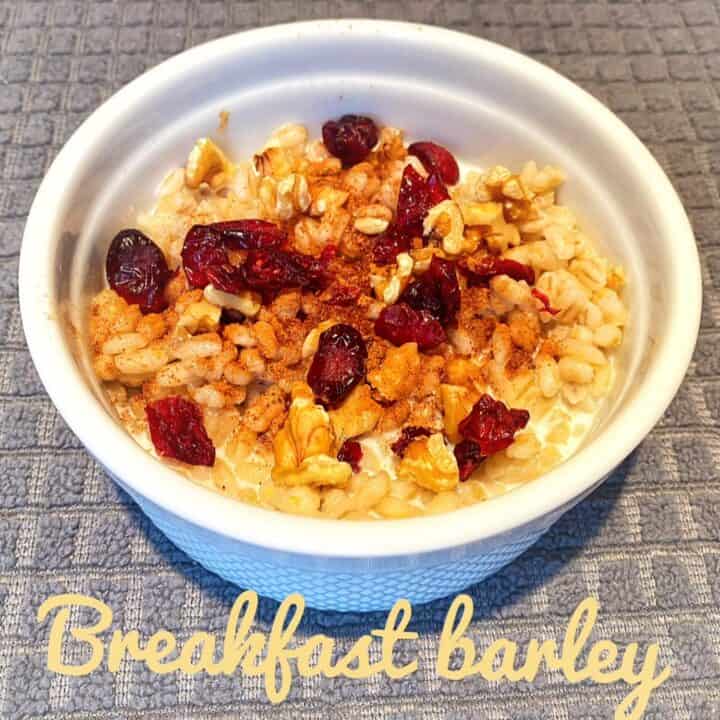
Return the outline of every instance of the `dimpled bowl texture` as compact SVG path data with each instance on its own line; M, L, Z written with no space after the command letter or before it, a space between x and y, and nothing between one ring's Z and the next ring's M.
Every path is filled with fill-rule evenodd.
M233 35L195 48L156 67L118 92L79 128L58 156L39 189L26 226L20 261L20 297L23 323L32 356L44 385L66 422L92 454L173 542L210 570L240 586L277 599L299 591L314 608L359 611L389 608L401 596L417 603L455 593L493 573L525 550L564 513L590 492L639 444L667 408L688 367L699 325L701 285L697 251L687 217L669 181L638 139L600 103L561 76L520 54L477 38L430 27L381 21L324 21L280 26ZM248 157L277 125L291 121L305 123L314 137L325 119L355 111L406 130L408 139L432 139L447 146L467 165L501 164L517 168L528 159L562 166L569 176L561 201L573 207L602 250L625 266L630 280L624 297L632 316L620 358L620 375L590 434L574 457L542 478L500 498L446 515L372 523L324 520L285 515L232 501L190 482L140 448L115 420L89 365L86 341L88 300L104 286L104 258L112 236L152 202L153 192L169 168L181 166L195 138L213 133L233 157ZM219 111L230 111L230 126L221 136L216 131Z

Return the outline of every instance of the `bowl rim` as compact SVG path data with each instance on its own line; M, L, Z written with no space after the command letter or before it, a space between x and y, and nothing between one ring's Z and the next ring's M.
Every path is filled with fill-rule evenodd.
M692 358L700 323L702 292L700 262L690 223L672 184L647 148L617 116L583 89L550 68L518 52L483 39L448 29L405 22L365 20L325 20L283 24L236 33L193 47L153 67L115 93L82 123L58 154L38 189L25 226L19 262L19 292L21 317L30 353L46 390L62 417L88 450L115 477L134 494L195 525L243 543L293 555L352 559L394 557L440 551L505 535L568 507L594 487L631 453L656 424L676 394ZM534 83L550 84L590 120L601 121L605 132L638 163L661 200L658 222L684 251L676 254L673 273L683 279L681 293L676 282L667 334L650 370L658 391L621 409L599 436L544 477L498 498L452 512L452 523L437 521L445 515L398 520L352 522L289 515L232 500L188 480L144 451L106 411L80 377L47 288L53 287L48 261L38 273L37 257L46 257L49 246L46 240L63 205L63 184L82 155L84 139L112 125L115 110L190 70L198 62L228 58L240 47L293 37L307 42L320 41L341 30L373 42L410 40L422 33L423 42L524 72Z

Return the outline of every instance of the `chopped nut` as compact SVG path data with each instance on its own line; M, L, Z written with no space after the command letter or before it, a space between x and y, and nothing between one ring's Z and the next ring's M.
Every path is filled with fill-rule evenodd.
M338 445L347 439L359 436L372 431L382 416L383 409L371 396L370 387L366 384L361 384L356 387L338 408L330 411L329 416Z
M401 160L405 158L407 153L404 143L404 134L403 130L389 126L384 126L380 131L378 142L375 151L380 158L387 160Z
M416 343L407 343L401 346L389 348L382 364L379 368L368 373L367 379L371 386L386 400L393 401L403 398L410 394L417 384L421 361Z
M477 248L477 243L471 238L466 238L464 234L464 221L459 206L453 200L445 200L429 210L423 222L423 234L428 235L435 228L443 238L442 246L444 251L450 255L458 255L464 253L473 253Z
M210 181L215 174L232 172L232 166L217 145L208 138L200 138L195 144L188 158L185 171L185 181L188 187L193 189L199 187L201 183Z
M389 277L381 275L375 275L371 276L371 281L376 297L386 304L392 304L396 302L408 283L413 271L414 262L412 257L407 253L399 253L396 258L396 271Z
M407 479L422 487L438 492L448 491L456 487L459 481L459 472L457 462L453 453L445 444L442 433L436 433L428 437L420 438L412 442L407 448L404 455L397 468L398 479Z
M469 415L475 402L479 399L479 394L463 386L446 384L441 384L440 391L442 400L444 425L446 435L451 442L455 443L460 442L461 438L458 428L459 424Z
M260 297L258 293L248 290L244 290L237 294L228 293L217 289L211 284L206 286L203 292L206 299L209 302L217 306L236 310L248 317L253 318L258 314L262 306Z
M287 149L276 146L272 147L268 147L261 153L254 155L253 160L253 164L256 172L264 179L281 179L289 175L293 171L295 163L295 155Z
M334 444L334 438L328 414L322 407L306 397L298 396L293 399L285 424L275 436L273 443L275 462L272 473L273 480L282 485L290 486L301 485L321 485L344 486L353 474L349 464L339 461L331 455Z
M465 358L454 357L449 359L445 365L445 372L448 382L453 385L459 385L471 388L477 388L482 385L482 368L474 362Z
M329 210L341 208L347 201L350 194L346 191L338 189L329 185L323 185L316 191L312 193L313 197L310 209L310 214L314 216L320 216Z
M281 432L283 436L281 440L275 442L276 462L282 467L288 466L290 459L287 454L292 453L292 463L296 466L306 458L314 455L330 453L334 440L328 414L325 409L308 398L299 396L294 398L291 404L286 422Z
M201 300L202 301L192 303L187 306L178 319L177 327L182 328L193 334L199 331L204 332L212 332L217 331L221 314L221 307L211 301Z

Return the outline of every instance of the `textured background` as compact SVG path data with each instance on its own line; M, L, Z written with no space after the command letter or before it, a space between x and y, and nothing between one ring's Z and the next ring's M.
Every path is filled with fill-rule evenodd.
M297 680L289 700L277 709L267 705L259 679L155 676L128 662L116 676L101 671L86 679L56 678L43 669L47 627L35 624L36 607L50 594L67 591L85 592L110 603L119 626L151 632L163 626L185 637L198 629L221 632L236 591L169 545L85 453L45 396L25 347L16 299L18 251L25 217L42 174L70 133L105 97L147 68L189 46L234 31L279 22L332 16L398 18L458 28L515 47L564 73L604 101L646 142L672 178L692 218L703 260L705 299L701 336L688 379L663 421L611 481L564 518L539 544L487 583L471 589L477 611L472 634L480 648L497 638L560 637L574 604L591 593L603 603L597 634L620 643L660 641L662 662L671 664L675 675L656 694L646 717L685 720L717 720L720 716L720 357L720 183L720 5L708 0L672 4L616 2L494 4L459 0L377 1L95 2L0 2L0 659L0 713L2 717L105 718L146 717L196 718L274 715L281 717L481 717L499 720L610 718L625 686L570 686L553 674L540 676L533 685L492 685L484 681L440 682L431 671L447 600L415 609L421 670L404 681ZM300 634L330 633L345 650L360 633L383 624L384 616L309 612ZM260 627L266 630L277 605L263 600Z

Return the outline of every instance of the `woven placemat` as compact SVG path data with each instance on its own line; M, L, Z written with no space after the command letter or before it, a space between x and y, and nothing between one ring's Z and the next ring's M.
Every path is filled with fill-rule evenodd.
M592 496L565 516L535 547L489 581L470 590L477 608L471 633L479 649L496 639L562 638L569 615L579 600L593 594L602 604L595 637L609 637L623 647L632 641L661 644L660 662L671 666L674 674L653 696L647 718L709 720L720 717L720 328L720 94L720 32L718 3L707 0L675 3L582 2L496 4L458 0L299 1L41 2L0 0L0 713L6 718L250 717L385 717L606 720L627 690L624 686L570 685L555 673L541 674L533 684L490 683L484 680L440 681L433 671L438 635L449 601L415 608L420 670L405 680L297 680L286 704L270 707L260 678L154 675L129 661L115 674L100 670L85 678L56 677L44 668L48 626L35 623L36 608L49 594L80 591L106 601L115 611L115 626L151 633L163 627L183 638L198 630L221 633L237 589L206 572L165 540L87 455L47 399L25 347L16 299L18 254L25 217L43 173L70 133L102 100L145 69L191 45L235 31L280 22L332 16L393 18L437 24L470 32L522 50L570 77L609 105L645 141L672 178L692 218L703 260L705 302L700 340L688 378L665 418L622 468ZM384 624L384 614L361 615L308 612L298 637L325 632L345 651L361 633ZM267 630L278 605L262 600L258 628Z

